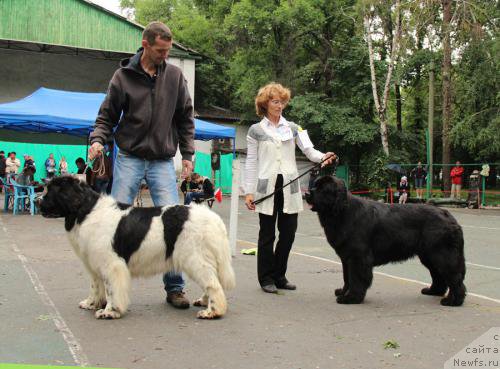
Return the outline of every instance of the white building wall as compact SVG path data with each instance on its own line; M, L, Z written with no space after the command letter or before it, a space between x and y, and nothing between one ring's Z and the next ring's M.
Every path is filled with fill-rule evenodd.
M195 60L189 59L181 59L170 57L168 60L168 62L180 68L182 71L186 79L188 84L188 88L194 105L195 101L194 102L195 80Z

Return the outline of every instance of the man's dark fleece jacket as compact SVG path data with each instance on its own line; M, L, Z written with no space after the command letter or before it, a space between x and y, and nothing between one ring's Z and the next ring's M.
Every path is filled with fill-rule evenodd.
M144 71L140 63L142 50L132 57L122 60L119 68L114 74L109 85L107 95L100 108L90 140L91 144L97 142L104 145L113 135L120 150L128 154L148 160L168 159L174 157L178 146L183 159L191 160L194 153L194 129L193 106L188 90L186 81L179 68L165 62L158 66L156 76L152 77ZM116 125L116 132L112 132Z

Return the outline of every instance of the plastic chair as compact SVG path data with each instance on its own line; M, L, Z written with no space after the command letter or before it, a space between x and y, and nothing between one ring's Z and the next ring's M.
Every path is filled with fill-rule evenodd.
M26 200L28 200L30 205L30 212L32 216L36 213L35 200L35 195L34 186L26 186L18 184L14 179L11 179L10 182L13 188L14 192L13 210L13 214L16 215L19 210L23 210L26 205Z
M0 177L0 181L4 189L4 196L5 194L4 201L4 212L7 212L12 205L13 204L14 194L14 190L13 186L8 182L10 182L8 178L6 178Z

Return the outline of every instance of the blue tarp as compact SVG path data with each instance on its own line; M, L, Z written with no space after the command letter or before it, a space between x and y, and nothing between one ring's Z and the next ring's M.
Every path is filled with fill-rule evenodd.
M99 93L89 93L73 92L43 88L39 88L32 94L20 100L8 103L0 104L0 128L28 132L48 133L53 132L69 134L80 136L87 136L92 130L100 106L106 95ZM208 140L222 138L235 138L236 129L215 124L195 119L195 139L202 140Z

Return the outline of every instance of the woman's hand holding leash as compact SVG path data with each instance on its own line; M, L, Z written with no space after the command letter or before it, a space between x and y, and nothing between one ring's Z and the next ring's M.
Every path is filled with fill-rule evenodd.
M321 167L323 167L331 164L335 162L337 158L338 158L336 154L332 152L328 152L323 156L323 160L324 160L321 165Z
M245 197L245 204L249 210L255 210L255 204L253 203L254 199L254 198L253 194L247 194Z

